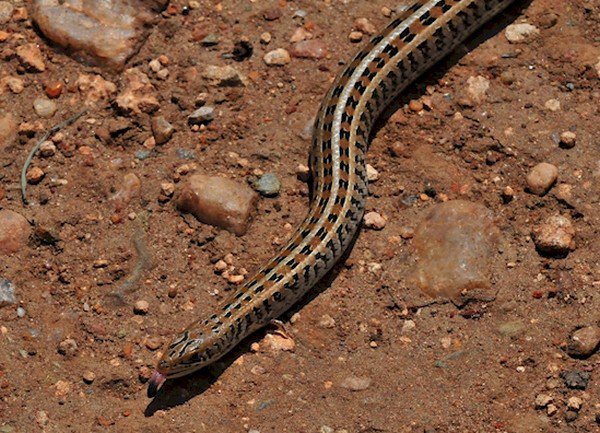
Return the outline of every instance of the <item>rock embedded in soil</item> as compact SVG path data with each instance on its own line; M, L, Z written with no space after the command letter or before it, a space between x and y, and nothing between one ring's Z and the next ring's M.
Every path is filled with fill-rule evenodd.
M340 384L341 387L352 391L361 391L366 390L370 386L372 382L370 378L353 376L349 376L343 380Z
M558 178L558 168L551 164L545 162L536 165L529 173L526 178L528 188L531 193L542 196L547 193Z
M31 228L26 218L14 211L3 209L5 210L0 210L0 254L4 254L7 255L15 253L22 249L27 243L31 232Z
M177 207L182 211L191 213L201 222L223 228L239 236L246 233L258 198L257 194L248 186L226 178L197 174L190 177L177 195L176 200Z
M575 230L569 218L561 215L554 215L549 217L533 229L532 233L535 244L538 251L544 254L560 256L564 256L575 248L574 235L575 237Z
M151 125L152 130L155 141L155 143L159 145L168 142L171 138L175 130L173 126L162 116L156 116L152 118Z
M483 205L460 200L455 200L435 205L415 231L413 242L418 259L414 272L414 278L421 289L430 296L458 299L464 290L490 289L490 267L495 255L499 232L494 224L492 213Z
M135 54L146 38L149 28L156 15L166 4L168 0L159 0L150 2L138 0L114 0L92 1L64 0L33 0L32 18L43 34L58 45L66 49L77 58L82 58L91 63L118 69L123 67L128 58Z
M14 293L15 289L13 283L9 280L5 278L0 278L0 308L3 307L16 304L17 301Z
M578 358L587 358L593 354L600 345L600 328L596 326L588 326L579 329L572 333L569 339L567 347L567 352L571 357Z

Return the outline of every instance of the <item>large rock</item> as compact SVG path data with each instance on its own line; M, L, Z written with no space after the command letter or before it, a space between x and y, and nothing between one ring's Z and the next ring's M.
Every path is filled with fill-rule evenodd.
M129 58L138 51L145 38L150 23L155 19L156 13L163 9L169 0L34 0L32 17L44 35L57 44L69 50L73 55L92 63L121 69Z
M16 212L9 210L0 210L0 254L10 255L17 252L27 244L31 231L30 226L26 218Z
M201 175L192 175L176 197L177 207L182 211L191 213L202 222L223 228L240 236L246 233L258 196L248 185L220 177Z
M413 241L417 257L417 262L414 275L417 285L426 293L434 297L441 297L458 300L464 290L489 289L491 285L490 280L490 266L496 250L495 246L499 238L499 232L494 224L491 212L482 205L461 200L457 200L435 205L434 207L416 229Z

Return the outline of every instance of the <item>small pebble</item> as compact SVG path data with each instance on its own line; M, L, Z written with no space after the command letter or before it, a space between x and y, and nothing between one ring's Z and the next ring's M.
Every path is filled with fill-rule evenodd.
M154 337L152 338L146 338L145 341L145 345L148 349L152 351L156 350L161 347L162 343L161 339L158 337Z
M558 407L554 404L550 403L547 407L546 413L550 416L551 416L555 415L558 411Z
M366 168L367 178L370 183L372 183L376 182L379 178L379 173L372 165L368 164L366 164Z
M78 346L76 341L72 338L68 338L60 342L57 349L58 353L64 356L69 357L74 357L78 352Z
M362 41L363 37L363 33L359 31L352 31L349 35L349 40L352 42L358 42Z
M555 99L550 99L545 102L544 107L550 111L555 112L560 110L561 106L560 101L559 101Z
M53 117L58 108L56 103L54 101L44 98L38 98L34 100L33 105L35 111L40 117L47 118Z
M27 244L31 231L30 225L27 219L18 213L7 209L2 209L0 212L0 254L10 254L15 253L21 249ZM5 281L9 281L0 279L0 289L1 291Z
M48 83L45 87L45 91L46 95L50 98L58 98L62 92L63 86L62 82L57 81L53 81L55 82Z
M254 182L253 183L253 188L263 196L268 197L274 197L278 195L281 188L281 184L279 180L275 174L271 173L266 173Z
M175 130L175 128L162 116L156 116L152 118L151 127L156 144L160 145L165 143L170 140Z
M372 382L370 378L353 376L349 376L342 381L340 385L343 388L348 389L352 391L359 391L366 390L370 386Z
M23 308L22 307L18 307L17 310L17 317L21 318L25 317L26 314L26 310Z
M363 225L368 228L375 230L381 230L385 227L387 222L385 218L382 217L379 213L375 212L368 212L364 217L363 221Z
M31 167L26 173L26 178L28 183L33 184L38 184L44 178L45 174L43 170L41 168L37 167Z
M266 45L270 43L272 39L272 35L268 32L263 32L260 36L260 42Z
M48 140L46 141L45 141L40 145L39 152L42 157L49 157L53 156L56 152L56 147L55 145L52 141Z
M149 309L149 304L147 301L143 300L139 300L135 302L133 311L135 312L133 313L140 315L144 315L148 313Z
M506 186L502 191L501 195L504 202L507 203L513 200L515 195L514 189L509 186Z
M586 358L592 355L600 345L600 328L596 326L588 326L576 330L572 334L569 339L567 347L567 352L571 357L578 358Z
M533 229L532 233L536 247L540 253L552 255L563 256L567 254L575 248L574 235L575 237L575 230L569 218L561 215L554 215L549 217L544 221Z
M335 431L334 429L328 426L324 425L320 427L319 433L334 433Z
M323 315L319 321L319 326L323 328L326 328L330 329L335 327L335 320L330 316L326 314L324 315Z
M214 107L210 106L203 106L198 109L188 116L188 123L191 125L202 124L206 124L213 120L215 116L215 111Z
M290 53L293 57L300 58L304 58L321 59L327 56L328 51L327 47L323 41L319 40L307 40L298 42L292 45Z
M40 49L35 43L30 43L28 44L22 45L16 48L15 52L19 60L24 67L30 70L37 72L42 72L46 70L44 59Z
M314 35L302 27L298 27L293 33L289 40L290 43L294 43L299 42L305 40L312 39L313 36Z
M560 138L560 143L562 147L567 148L572 148L575 146L576 142L576 137L577 137L575 133L571 131L566 131L561 133Z
M583 400L577 396L573 396L568 399L567 405L568 409L575 411L579 411L581 408L583 404Z
M161 183L161 194L167 197L172 197L175 191L175 184L171 182L165 182Z
M83 380L86 384L90 384L93 383L96 377L95 373L91 371L87 370L89 371L84 372L82 378L83 376Z
M291 57L288 51L282 48L277 49L269 52L264 55L263 59L265 63L269 66L283 66L291 62Z
M0 278L0 308L3 307L16 304L17 300L14 294L14 286L10 280L4 278Z
M519 23L517 24L512 24L506 27L505 31L505 35L508 41L512 43L525 43L530 41L540 33L538 28L528 23Z
M561 377L568 388L573 389L585 390L587 387L591 377L591 373L583 371L577 370L567 371L561 373Z
M541 409L546 408L549 404L553 402L553 397L549 395L545 394L538 394L535 399L535 404L536 408Z
M558 168L551 164L543 162L537 165L530 171L526 178L529 191L533 193L541 196L547 193L552 186L556 181L558 177Z
M366 34L371 35L375 34L377 32L377 28L366 18L359 18L354 22L353 26L355 29L361 32Z
M574 421L578 418L578 414L576 411L568 410L565 414L565 421L569 423Z
M304 182L307 182L310 178L310 171L309 167L303 164L299 164L296 168L295 172L298 179Z

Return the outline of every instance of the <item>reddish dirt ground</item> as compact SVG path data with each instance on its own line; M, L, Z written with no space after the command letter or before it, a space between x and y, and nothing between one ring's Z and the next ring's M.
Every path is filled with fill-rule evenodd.
M213 270L213 263L231 252L234 266L254 270L273 253L285 233L284 224L299 224L308 206L307 186L296 178L295 168L306 161L310 142L300 137L343 60L359 48L347 38L355 18L366 17L379 29L389 20L380 11L397 3L389 1L226 1L204 1L188 15L178 13L161 17L140 52L128 62L150 75L161 103L160 111L177 129L175 136L143 161L134 156L151 133L149 116L122 116L109 104L99 104L64 132L72 151L33 161L47 173L41 183L27 187L33 204L23 206L17 184L21 167L36 138L20 138L1 155L0 208L16 211L60 239L51 246L32 238L26 248L0 261L0 276L15 283L18 305L0 308L0 432L331 432L596 432L600 430L600 353L583 360L570 358L564 350L570 333L579 326L600 325L600 211L599 103L600 7L595 0L534 0L503 15L496 28L484 32L411 88L399 102L400 115L384 119L374 135L368 161L380 172L380 179L370 187L369 209L386 216L388 224L382 231L362 230L346 263L329 283L298 307L290 329L296 345L294 352L272 352L264 344L265 332L259 333L209 371L167 383L155 400L148 400L142 376L155 365L159 350L149 350L148 338L162 344L193 319L210 312L231 288ZM493 211L504 240L495 260L492 298L460 308L445 302L433 303L409 281L414 262L411 240L397 237L415 228L432 205L446 198L479 202ZM257 170L276 173L283 185L279 198L262 198L249 231L241 238L181 215L170 201L159 203L161 183L173 181L178 167L185 163L176 153L179 148L195 151L197 171L245 181ZM72 85L81 73L97 73L121 87L119 74L81 64L51 47L27 21L10 22L4 27L39 45L49 68L41 73L20 73L17 59L10 57L0 65L1 74L19 76L27 83L23 92L1 94L0 109L14 113L21 122L39 122L47 128L77 112L83 98ZM153 263L123 307L107 301L107 295L133 271L138 257L131 241L137 224L128 218L116 221L111 197L126 173L135 173L142 181L142 196L126 209L144 222L144 238ZM576 247L565 259L541 257L531 239L531 230L541 219L558 213L571 217L576 231ZM261 58L268 50L290 46L289 37L301 23L314 25L313 34L327 45L330 54L322 60L294 59L284 67L267 67ZM564 201L552 191L542 197L525 192L525 176L534 164L545 161L559 167L559 183L572 186L572 197ZM207 64L230 65L252 78L247 88L231 90L212 87L189 71ZM192 101L202 91L219 114L208 130L193 132L185 121L189 113L172 101ZM40 120L31 107L50 80L66 83L56 116ZM485 101L471 106L460 104L470 76L483 76L491 82ZM517 46L506 41L505 24L525 21L539 28L539 37ZM118 118L128 125L127 133L108 143L98 139L94 129ZM222 58L243 35L254 45L254 56L240 63ZM192 30L199 25L219 35L220 43L209 49L192 40ZM160 81L149 72L148 62L160 55L168 56L170 77ZM591 374L586 390L568 388L562 377L573 370ZM553 137L569 130L577 132L577 144L571 149L561 148ZM352 376L370 379L369 387L357 392L340 385ZM552 395L556 413L534 407L538 394ZM150 303L147 315L133 314L133 302L142 299ZM402 105L414 99L427 103L418 113ZM507 185L516 192L513 200L505 204L500 194ZM574 396L584 402L578 411L568 410L567 401ZM280 19L265 21L264 10L281 9ZM258 41L265 30L273 35L269 46ZM546 101L559 100L559 111L547 110ZM304 22L293 16L296 8L308 12ZM92 157L76 150L83 145L92 149ZM94 372L93 384L84 382L85 373ZM402 143L400 154L390 151L396 141ZM14 48L11 42L0 43L0 50ZM259 342L259 351L248 350L252 342ZM17 317L17 306L25 309L25 317ZM371 263L381 264L381 270L373 273ZM435 198L422 195L434 188Z

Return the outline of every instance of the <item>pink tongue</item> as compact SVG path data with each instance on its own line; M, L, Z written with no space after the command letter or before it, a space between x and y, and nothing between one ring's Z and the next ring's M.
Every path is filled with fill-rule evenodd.
M149 387L148 385L147 395L149 398L153 398L157 393L158 389L162 383L166 380L166 377L162 374L157 371L154 371L149 381Z

